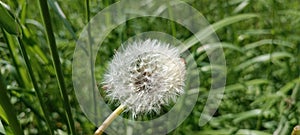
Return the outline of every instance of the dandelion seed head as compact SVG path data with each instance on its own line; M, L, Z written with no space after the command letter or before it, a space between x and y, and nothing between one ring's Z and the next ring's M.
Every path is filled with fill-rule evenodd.
M165 43L162 43L157 40L148 39L144 41L137 41L122 47L120 51L116 52L112 60L104 77L104 83L107 87L106 93L110 99L119 101L119 102L127 107L127 111L131 111L134 116L143 113L148 113L153 111L158 113L160 110L162 105L166 105L171 102L175 102L178 96L184 93L183 86L184 86L185 66L180 57L179 51L175 48Z

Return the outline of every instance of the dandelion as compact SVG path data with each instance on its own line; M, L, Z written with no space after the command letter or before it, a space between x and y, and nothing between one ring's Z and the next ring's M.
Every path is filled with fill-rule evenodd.
M157 40L147 39L149 40L134 42L125 46L123 45L120 51L115 54L104 77L104 84L106 88L107 97L113 101L117 101L121 104L118 112L113 116L120 114L125 108L125 111L130 111L135 116L141 114L153 112L159 113L162 105L167 105L171 102L175 102L178 96L184 93L183 87L184 85L185 65L181 58L178 49L165 43L162 43Z

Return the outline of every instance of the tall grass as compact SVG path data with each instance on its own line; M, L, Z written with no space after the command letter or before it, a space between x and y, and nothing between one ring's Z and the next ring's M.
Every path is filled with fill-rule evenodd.
M56 43L53 31L51 19L47 2L48 1L42 0L39 1L40 6L40 10L42 15L42 19L44 24L47 35L47 39L52 57L56 75L57 80L59 85L60 91L61 96L63 100L63 104L65 109L66 116L69 134L76 134L75 130L73 117L71 111L71 107L70 105L66 87L65 84L64 77L61 65L60 58L58 52Z
M300 123L300 37L300 2L291 0L257 1L245 0L225 1L189 0L187 2L202 13L212 25L220 39L221 44L202 44L187 30L175 22L159 18L138 18L130 20L114 29L106 38L97 55L95 67L88 70L95 71L96 84L100 84L108 62L120 44L132 36L147 31L158 31L167 33L177 38L186 44L182 49L191 51L198 65L201 82L199 89L200 94L197 103L189 117L177 128L169 134L256 134L260 135L277 134L281 135L290 134L294 126ZM76 40L87 21L98 12L116 1L71 1L51 0L29 1L23 0L17 1L3 0L0 5L0 26L2 30L0 34L0 71L1 77L6 83L1 82L0 96L0 117L6 133L21 134L92 134L96 127L87 119L76 101L72 86L71 71L72 57ZM203 127L199 127L199 119L207 99L211 82L211 68L219 68L215 66L211 66L206 51L215 49L217 45L222 45L226 59L227 73L226 86L224 96L220 106L210 122ZM210 33L204 29L197 33L198 37L206 38ZM40 12L37 12L36 6L40 6ZM176 16L170 12L170 16ZM171 6L167 4L161 6Z

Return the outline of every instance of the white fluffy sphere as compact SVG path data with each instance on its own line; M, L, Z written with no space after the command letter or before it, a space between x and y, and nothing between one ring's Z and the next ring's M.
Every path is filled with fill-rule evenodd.
M158 113L162 105L166 105L175 101L177 97L183 93L184 81L186 69L184 63L180 57L179 51L176 48L164 43L162 43L157 40L147 39L149 40L135 42L122 47L114 56L114 57L110 63L107 71L105 75L103 84L107 87L106 91L107 95L110 99L119 101L119 102L127 107L126 111L131 111L134 116L141 113L147 113L153 111Z

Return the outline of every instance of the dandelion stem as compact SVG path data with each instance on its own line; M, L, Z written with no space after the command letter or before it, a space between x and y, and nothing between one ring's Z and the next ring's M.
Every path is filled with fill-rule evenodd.
M291 135L300 135L300 125L298 125L294 127Z
M102 124L95 132L94 135L101 135L104 131L112 122L116 117L124 111L125 107L124 105L120 105L115 111L114 109L114 113L113 111L110 115Z

